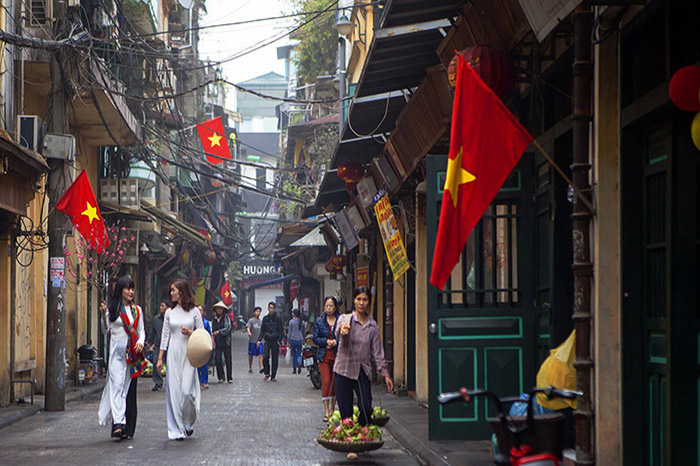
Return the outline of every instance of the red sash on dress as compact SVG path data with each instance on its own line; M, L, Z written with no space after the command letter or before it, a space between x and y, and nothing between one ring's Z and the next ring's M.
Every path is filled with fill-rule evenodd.
M120 312L123 326L129 338L126 350L126 361L130 371L131 378L135 378L139 376L147 366L147 364L143 352L138 352L135 350L135 346L138 341L138 337L136 331L138 321L141 316L141 312L139 307L135 305L131 306L133 316L134 316L133 322L130 321L123 302L120 302Z

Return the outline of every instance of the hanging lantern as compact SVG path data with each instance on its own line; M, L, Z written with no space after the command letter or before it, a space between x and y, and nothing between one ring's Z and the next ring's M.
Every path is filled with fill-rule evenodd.
M700 111L700 67L691 65L681 68L675 72L670 81L669 86L669 96L676 106L685 111L694 112Z
M331 257L330 262L332 265L338 269L342 269L346 263L346 260L345 256L340 255L336 255L336 256Z
M330 275L330 278L334 280L337 279L337 275L342 272L342 266L340 269L333 264L331 259L330 261L326 263L325 267L326 271L328 271Z
M365 172L364 168L361 164L354 162L349 162L340 165L337 170L337 174L339 178L345 181L345 188L352 196L352 192L356 190L356 184L361 179Z
M694 144L697 149L700 150L700 111L695 116L691 124L691 137Z
M514 86L516 78L516 73L513 61L504 51L487 46L480 45L461 50L459 54L494 92L500 98L504 98ZM453 89L456 85L458 57L456 53L448 65L447 75L449 83Z

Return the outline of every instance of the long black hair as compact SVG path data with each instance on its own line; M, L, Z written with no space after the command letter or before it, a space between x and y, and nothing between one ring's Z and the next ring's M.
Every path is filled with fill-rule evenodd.
M114 322L120 314L120 308L122 300L122 292L125 288L129 289L133 289L135 286L133 279L129 276L123 276L118 279L115 285L113 294L109 304L109 318L110 322Z

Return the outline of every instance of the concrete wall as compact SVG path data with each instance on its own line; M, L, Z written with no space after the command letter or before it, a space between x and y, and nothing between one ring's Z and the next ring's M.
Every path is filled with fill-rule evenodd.
M595 455L598 465L605 466L622 464L622 427L621 384L622 366L621 343L621 296L620 163L620 143L618 77L618 33L614 34L595 48L595 71L594 96L595 102L593 160L597 215L594 219L594 315L595 378L594 411L595 415L596 449Z

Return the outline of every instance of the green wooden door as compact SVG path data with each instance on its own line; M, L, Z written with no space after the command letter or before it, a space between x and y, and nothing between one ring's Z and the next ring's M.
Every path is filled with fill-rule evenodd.
M700 294L700 218L697 201L700 197L700 159L687 134L690 118L678 111L673 118L665 117L631 126L623 133L622 185L623 267L623 389L624 451L625 465L659 466L681 464L699 464L700 426Z
M430 439L486 439L492 434L486 419L494 416L493 407L480 399L466 406L456 404L443 406L434 401L440 392L454 390L460 387L489 389L500 395L516 395L534 384L535 338L533 300L533 230L532 155L525 154L469 238L461 258L444 290L438 290L428 283L429 415ZM427 161L427 225L429 266L431 267L446 170L447 156L428 156Z

